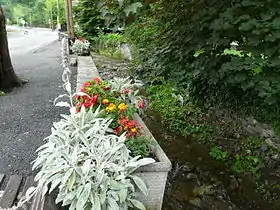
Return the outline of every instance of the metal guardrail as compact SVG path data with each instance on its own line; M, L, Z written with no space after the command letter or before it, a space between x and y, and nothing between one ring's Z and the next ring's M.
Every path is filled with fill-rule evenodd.
M68 38L68 33L66 32L59 32L59 35L58 40L61 41L64 37L67 38Z

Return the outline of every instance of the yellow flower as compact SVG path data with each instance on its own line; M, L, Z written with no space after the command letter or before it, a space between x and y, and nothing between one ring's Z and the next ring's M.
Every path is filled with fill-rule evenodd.
M106 108L106 110L112 112L116 109L116 105L112 103L110 103Z
M131 132L136 133L137 131L137 129L136 128L132 128L131 131Z
M118 109L121 111L125 111L127 107L128 106L124 103L122 103L118 105Z
M108 104L109 104L109 100L107 99L103 99L102 102L103 105Z

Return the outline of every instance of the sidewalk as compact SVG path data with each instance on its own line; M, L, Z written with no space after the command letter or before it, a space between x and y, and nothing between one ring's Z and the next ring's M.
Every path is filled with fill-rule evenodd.
M25 176L31 174L31 162L37 157L36 150L39 146L43 144L43 139L48 136L53 122L60 120L60 115L63 111L62 108L54 107L53 102L56 97L65 91L60 87L62 83L61 79L62 71L60 53L60 43L56 41L34 53L29 53L14 57L13 62L16 72L19 76L29 80L29 83L22 88L17 89L6 96L0 97L0 173L4 173L7 175L16 174L20 174Z

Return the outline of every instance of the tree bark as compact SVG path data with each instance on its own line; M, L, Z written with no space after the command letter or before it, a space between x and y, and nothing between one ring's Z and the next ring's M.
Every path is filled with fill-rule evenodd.
M15 73L12 65L8 47L7 35L5 18L3 10L0 4L0 89L4 89L2 90L9 89L14 87L18 87L27 82L18 78Z

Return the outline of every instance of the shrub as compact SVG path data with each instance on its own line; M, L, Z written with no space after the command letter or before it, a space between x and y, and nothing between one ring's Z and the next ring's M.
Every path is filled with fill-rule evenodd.
M110 33L106 34L102 33L98 33L100 34L92 39L93 41L94 48L102 55L103 55L114 58L120 59L124 59L124 55L122 53L120 49L121 44L127 42L127 40L122 34L116 33Z
M183 87L190 87L192 97L197 100L217 105L221 103L233 106L241 104L253 104L258 105L263 103L277 105L280 98L279 68L280 68L278 47L280 40L278 33L279 27L279 14L280 4L273 1L252 0L224 1L199 0L179 1L168 0L166 1L157 1L149 11L155 11L151 13L146 12L147 16L139 19L132 27L136 34L141 35L136 38L130 36L131 40L138 45L143 41L141 46L142 50L141 57L149 67L142 74L148 73L152 77L163 76L168 79L172 79L179 85ZM156 35L156 39L151 42L144 42L148 38L144 34L149 31ZM152 32L152 28L145 28L154 20L154 28L158 26L157 33ZM233 42L239 45L231 46Z
M96 1L86 0L81 0L77 6L73 7L74 14L74 18L76 23L76 28L79 28L79 31L80 35L87 37L89 39L92 37L97 35L104 27L104 21L105 20L101 19L101 14L98 8L97 3Z
M81 39L76 39L74 43L73 44L70 49L74 52L74 54L82 56L83 55L89 55L90 48L90 44L86 39L80 38Z

